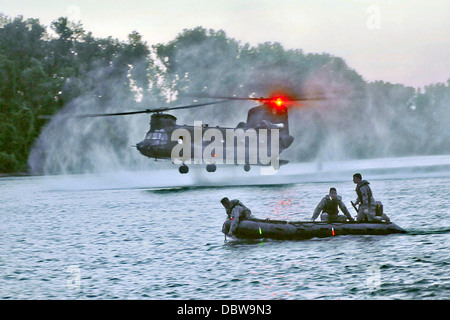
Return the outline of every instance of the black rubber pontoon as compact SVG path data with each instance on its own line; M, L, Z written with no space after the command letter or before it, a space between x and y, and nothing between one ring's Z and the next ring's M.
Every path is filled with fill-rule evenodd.
M394 223L380 223L336 222L330 223L322 221L318 222L298 221L289 222L277 220L250 219L241 221L235 231L234 237L241 239L268 239L291 240L299 240L308 239L316 237L329 237L343 235L385 235L399 233L406 233L406 231ZM223 224L222 233L227 234L230 228L231 220L227 219Z

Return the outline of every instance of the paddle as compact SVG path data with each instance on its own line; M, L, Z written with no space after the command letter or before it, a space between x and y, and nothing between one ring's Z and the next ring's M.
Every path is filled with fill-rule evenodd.
M357 213L358 213L358 210L356 206L352 200L351 203Z
M353 201L351 201L351 203L353 207L357 213L358 215L359 211ZM357 217L354 219L357 220Z

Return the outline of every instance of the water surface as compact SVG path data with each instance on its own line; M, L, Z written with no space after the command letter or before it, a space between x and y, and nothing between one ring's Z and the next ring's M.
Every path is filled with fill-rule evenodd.
M305 220L310 218L315 207L331 186L335 186L353 214L349 201L356 199L352 181L297 183L279 185L227 187L133 188L127 183L123 188L82 182L91 180L78 177L43 177L0 178L0 234L0 299L450 299L450 220L448 210L450 206L450 178L381 179L373 180L371 185L376 199L383 201L386 214L409 233L384 236L342 236L302 241L230 241L226 244L220 229L226 215L219 202L222 197L237 198L249 206L258 218Z

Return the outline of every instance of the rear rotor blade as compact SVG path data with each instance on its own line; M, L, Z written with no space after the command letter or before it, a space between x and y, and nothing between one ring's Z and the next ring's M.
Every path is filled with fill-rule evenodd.
M221 96L207 95L201 94L203 95L195 95L190 97L203 98L219 99L230 100L238 100L257 101L264 102L266 101L270 102L279 97L261 97L257 98L247 97L239 97ZM283 100L286 101L308 101L325 100L328 99L324 96L305 97L293 96L283 96Z

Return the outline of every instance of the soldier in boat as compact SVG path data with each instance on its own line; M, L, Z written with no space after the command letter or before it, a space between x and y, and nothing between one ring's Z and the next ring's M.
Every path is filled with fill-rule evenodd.
M357 185L355 190L357 194L356 205L360 204L358 211L357 220L359 222L366 222L364 221L373 222L385 222L389 223L390 221L389 217L381 211L377 212L377 205L382 207L381 202L375 200L373 196L372 191L367 180L362 180L362 175L359 173L355 173L353 176L353 182Z
M233 236L234 232L238 226L240 221L247 219L254 218L251 213L251 210L244 205L243 203L236 199L234 200L230 200L226 197L221 199L222 206L224 206L228 217L231 221L231 225L227 236Z
M350 221L354 221L348 210L342 200L342 197L337 194L337 189L333 187L329 189L329 194L323 197L317 206L312 217L312 219L314 222L322 211L321 220L329 222L344 222L348 219ZM339 207L344 214L345 215L339 215Z

